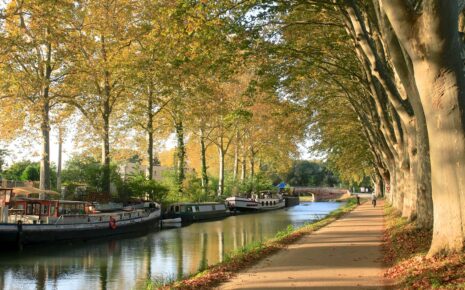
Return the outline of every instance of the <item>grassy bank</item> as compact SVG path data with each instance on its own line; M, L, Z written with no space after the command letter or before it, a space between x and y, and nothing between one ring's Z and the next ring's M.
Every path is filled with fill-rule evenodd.
M285 230L277 233L275 237L265 242L259 242L250 244L231 253L227 256L223 262L209 267L203 271L192 275L181 281L172 282L164 280L150 281L147 285L146 289L208 289L228 280L236 273L240 270L244 269L253 265L262 259L274 253L302 237L331 223L356 207L356 199L348 199L346 204L340 208L332 212L324 218L296 229L290 226Z
M434 288L447 289L465 289L465 255L459 254L445 257L425 258L430 246L432 233L431 230L417 229L413 223L409 222L391 207L385 207L386 219L386 230L384 235L385 247L385 262L390 267L385 274L386 277L395 280L398 288L417 289L429 289Z

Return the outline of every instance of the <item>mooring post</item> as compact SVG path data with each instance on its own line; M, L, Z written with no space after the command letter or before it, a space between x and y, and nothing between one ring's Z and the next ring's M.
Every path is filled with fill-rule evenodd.
M19 250L22 250L23 246L23 224L21 220L17 222L17 246Z

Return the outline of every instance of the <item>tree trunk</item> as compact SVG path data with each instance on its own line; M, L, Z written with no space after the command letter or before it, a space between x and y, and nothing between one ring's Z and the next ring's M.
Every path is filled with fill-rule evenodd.
M239 133L237 133L236 136L235 148L234 153L234 160L233 177L233 181L235 182L237 179L239 163Z
M208 185L209 179L208 181L207 166L206 155L205 134L203 128L201 128L200 131L200 135L201 155L201 174L202 190L204 194L208 194Z
M176 135L177 137L177 177L178 189L181 194L183 191L183 183L185 179L185 151L183 123L184 122L180 121L175 124Z
M61 193L61 184L62 180L61 176L62 166L62 152L63 134L63 130L61 126L59 126L58 130L58 155L57 174L57 181L56 188L57 186L57 191Z
M225 156L225 152L223 148L223 138L219 138L221 139L218 147L219 161L219 171L218 192L218 196L219 196L223 195L224 191L224 178Z
M245 153L244 153L241 160L241 175L240 180L242 185L244 183L246 178L247 162Z
M105 69L104 72L104 92L103 113L102 120L103 118L103 125L102 160L101 160L103 168L102 188L102 192L106 193L110 193L111 184L110 167L110 129L111 99L111 92L110 75L109 71ZM107 59L105 42L105 38L103 35L101 38L101 43L102 55L106 63Z
M40 165L40 189L46 190L50 190L50 138L49 115L49 105L48 100L44 100L42 115L42 123L41 127L42 137L42 153Z
M255 170L255 153L252 146L251 150L250 161L250 178L252 186L252 191L254 191L255 187L254 185L255 181L254 182Z
M432 193L434 212L433 237L429 255L433 255L443 252L452 252L463 251L465 244L465 119L464 111L465 107L465 81L463 73L463 65L460 55L460 43L457 29L458 25L458 5L456 1L437 0L424 2L420 15L414 15L408 2L397 0L393 1L383 1L383 6L399 39L411 58L415 74L415 78L425 115L428 130L431 165Z
M43 97L42 110L42 122L41 126L42 140L42 147L40 167L40 189L46 190L50 190L50 122L49 118L50 108L50 81L52 69L51 64L51 56L52 50L51 43L47 43L47 56L45 68L44 81Z
M106 193L110 193L110 152L109 129L109 105L107 101L104 105L104 112L103 121L104 121L102 141L102 155L101 160L103 177L102 178L102 192Z
M153 109L153 98L151 89L149 89L148 101L147 106L147 123L146 127L148 142L148 146L147 150L148 156L148 173L147 178L152 181L153 177L154 158L153 153L153 137L154 133L153 126L153 120L154 116Z

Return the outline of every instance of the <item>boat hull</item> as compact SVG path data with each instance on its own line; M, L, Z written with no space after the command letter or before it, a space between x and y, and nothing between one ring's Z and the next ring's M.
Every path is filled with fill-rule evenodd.
M0 244L12 247L20 247L24 245L42 244L49 243L62 242L85 241L94 239L113 238L117 236L146 233L154 230L159 229L160 211L154 211L147 216L118 221L115 224L115 226L111 226L109 222L99 222L75 224L4 224L0 224Z
M300 200L299 196L294 196L286 195L282 197L285 199L285 205L286 207L290 207L295 206L300 204Z

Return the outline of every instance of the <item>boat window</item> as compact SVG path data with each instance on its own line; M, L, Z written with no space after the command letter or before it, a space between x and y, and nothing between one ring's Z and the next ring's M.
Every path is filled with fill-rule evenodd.
M188 212L192 212L192 207L190 206L186 206L186 211Z
M261 202L262 206L266 205L265 204L264 201Z
M199 206L195 206L197 212L199 212L200 211Z
M176 205L175 208L175 212L179 212L180 209L178 205Z
M50 216L54 216L55 214L55 207L53 204L50 208Z
M41 215L48 215L48 206L46 205L42 205L41 208Z
M26 214L29 215L40 215L40 204L36 203L28 203L27 205L27 209Z
M214 205L212 205L212 210L216 210L216 206Z
M180 212L185 212L186 210L184 205L181 205L180 208Z

